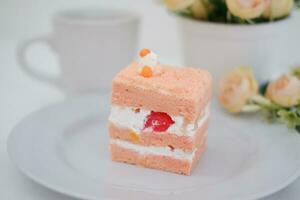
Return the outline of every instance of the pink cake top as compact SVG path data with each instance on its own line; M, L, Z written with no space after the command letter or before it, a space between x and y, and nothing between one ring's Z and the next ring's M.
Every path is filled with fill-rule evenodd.
M180 68L168 65L159 65L159 73L154 73L149 77L145 77L140 74L139 70L139 66L138 62L133 62L127 67L119 72L112 82L120 82L137 87L144 88L148 90L158 90L163 93L171 95L179 96L180 94L181 98L189 98L196 99L201 98L210 93L210 89L211 83L212 78L209 72L205 70L193 68Z

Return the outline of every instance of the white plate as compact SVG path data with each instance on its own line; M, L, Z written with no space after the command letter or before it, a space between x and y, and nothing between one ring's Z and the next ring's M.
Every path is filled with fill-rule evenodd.
M8 151L11 158L25 175L44 186L64 194L85 199L182 199L224 199L237 200L255 199L268 195L281 189L286 186L298 177L300 170L300 137L297 133L287 130L284 126L276 125L268 125L253 117L234 117L225 113L213 102L212 107L212 114L208 137L207 149L199 164L191 176L185 176L118 163L110 161L107 148L108 142L108 135L106 126L109 109L108 96L103 96L90 95L74 98L41 110L30 115L15 127L8 140Z

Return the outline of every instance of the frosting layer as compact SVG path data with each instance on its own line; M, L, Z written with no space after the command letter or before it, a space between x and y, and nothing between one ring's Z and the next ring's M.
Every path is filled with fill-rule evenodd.
M127 149L129 149L137 152L140 154L149 154L154 155L167 156L172 157L178 159L182 159L187 160L191 162L193 159L197 150L197 148L194 149L191 153L187 153L182 150L178 149L172 149L168 147L145 146L143 146L131 143L123 140L115 139L110 139L110 144L115 144ZM200 146L203 144L199 145Z
M122 128L126 128L131 129L137 133L141 133L144 126L144 125L146 117L150 114L150 110L140 109L139 108L138 113L136 109L129 107L119 106L113 105L111 108L111 112L109 117L109 121ZM208 118L209 116L209 105L207 105L204 110L201 116L199 116L199 117L195 123L190 123L186 125L184 123L184 117L180 116L170 116L175 123L170 126L167 130L167 132L181 136L184 135L192 137L196 134L197 129L203 125ZM143 131L152 131L147 129Z

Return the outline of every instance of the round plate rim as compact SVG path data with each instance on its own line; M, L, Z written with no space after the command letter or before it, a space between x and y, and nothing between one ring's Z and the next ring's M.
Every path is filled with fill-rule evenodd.
M94 95L86 94L84 95L80 95L72 97L37 110L33 112L26 116L16 124L9 135L7 139L7 152L11 160L14 164L23 174L36 183L55 192L71 197L94 200L99 199L85 194L77 193L74 191L70 191L64 188L60 188L40 178L29 171L23 168L16 158L13 154L14 144L14 140L19 133L18 130L24 123L27 119L34 116L52 109L59 106L68 105L68 101L79 101L84 98L91 98L97 96L102 96L99 98L103 98L107 95L100 94L102 95ZM238 197L238 200L253 200L261 198L266 197L279 191L286 187L297 179L300 175L300 166L298 166L297 170L289 177L283 182L274 186L270 189L266 191L257 192L246 197ZM113 198L108 198L111 199Z

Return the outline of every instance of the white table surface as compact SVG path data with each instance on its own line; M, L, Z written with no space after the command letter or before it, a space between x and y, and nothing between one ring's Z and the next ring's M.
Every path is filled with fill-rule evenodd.
M65 96L61 92L52 87L31 79L19 69L15 59L15 52L16 40L1 38L0 41L0 110L0 199L3 200L42 200L71 200L72 198L53 192L33 182L23 175L14 165L9 159L6 149L6 140L10 132L16 123L31 112L53 103L64 100ZM300 197L300 179L299 179L285 189L271 196L263 199L266 200L298 200ZM36 62L42 62L43 58L42 54Z

